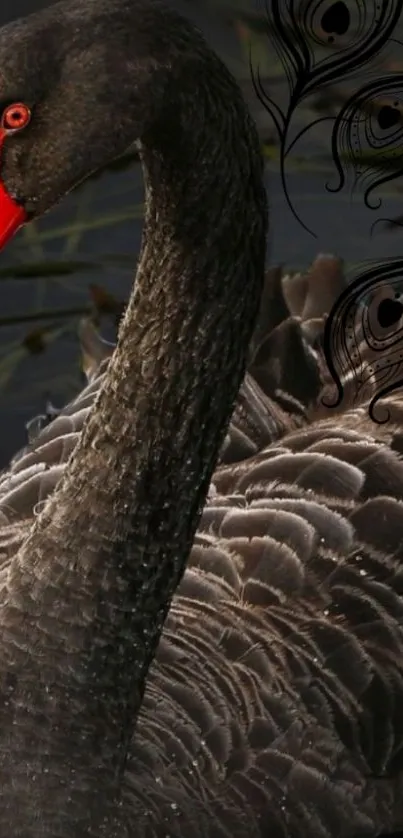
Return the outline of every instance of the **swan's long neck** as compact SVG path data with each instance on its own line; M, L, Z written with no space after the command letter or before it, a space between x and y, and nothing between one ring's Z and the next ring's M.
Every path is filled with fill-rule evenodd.
M147 205L143 247L134 292L129 303L107 379L61 484L32 528L31 533L11 568L1 627L4 641L0 672L9 672L10 702L0 713L0 786L4 800L19 800L28 775L29 792L24 836L64 836L80 838L88 827L103 819L102 792L121 769L141 701L146 675L157 645L171 598L183 573L205 497L242 378L260 297L265 255L266 208L257 138L234 82L208 53L196 87L184 78L174 80L182 97L174 103L174 85L167 98L167 113L142 139ZM23 610L29 654L12 629ZM0 822L10 823L1 799ZM34 826L34 807L41 813L41 822Z

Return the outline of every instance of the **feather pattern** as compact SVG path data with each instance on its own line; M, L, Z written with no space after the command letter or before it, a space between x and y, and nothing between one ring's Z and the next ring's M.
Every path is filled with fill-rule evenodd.
M247 460L216 469L213 492L206 504L185 574L175 596L149 677L124 780L123 798L131 815L128 834L157 835L184 836L293 836L332 836L369 835L403 826L402 794L403 726L399 702L403 691L403 576L401 568L403 535L403 467L399 429L377 429L362 412L360 431L348 427L357 422L358 410L296 430ZM23 537L29 522L2 528L0 547L3 567ZM21 477L20 491L27 493L36 471L32 460L15 474ZM51 444L59 418L46 429L44 446ZM59 440L65 454L69 451L68 431ZM2 512L6 515L10 494L2 499Z
M336 426L321 425L289 435L248 463L216 471L216 494L206 505L186 573L174 601L151 674L127 777L128 789L147 788L148 815L157 825L163 799L169 835L205 834L204 807L208 804L224 835L368 835L402 825L402 722L399 708L403 685L403 579L401 569L403 522L403 462L388 446L344 429L340 418ZM147 751L145 773L138 777L137 742ZM187 807L183 781L201 808ZM156 742L148 740L150 720L155 717Z

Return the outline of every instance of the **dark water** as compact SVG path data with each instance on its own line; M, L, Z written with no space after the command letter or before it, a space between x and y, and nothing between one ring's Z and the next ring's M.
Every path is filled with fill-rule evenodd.
M143 196L141 170L136 165L131 171L118 174L109 173L81 188L39 224L37 232L31 228L18 234L14 242L0 257L0 270L6 266L59 257L99 262L99 269L83 270L72 277L48 277L44 279L0 279L0 317L15 317L45 309L84 306L88 301L88 285L93 282L101 283L119 296L126 297L130 287L141 235L141 217L133 219L133 207L141 203ZM288 167L288 187L294 206L306 225L316 233L313 237L297 222L287 205L276 162L268 163L267 180L271 209L270 247L267 259L295 267L306 266L318 251L335 252L351 264L373 257L379 258L403 252L402 236L398 233L382 233L380 226L373 238L368 238L372 222L383 216L395 216L400 213L401 195L391 189L385 194L383 207L375 213L363 208L362 195L352 202L348 188L336 196L326 192L326 182L336 182L329 150L329 134L322 130L312 131L298 147L298 160ZM57 323L63 334L52 336L52 341L44 353L33 356L21 349L21 342L30 330L41 322L9 326L0 328L0 464L5 462L16 448L25 442L25 423L34 413L42 412L47 394L58 404L75 392L80 382L77 363L76 319ZM272 120L256 98L233 25L211 3L178 1L174 4L201 27L209 41L239 78L263 136L272 133ZM3 0L0 9L0 23L47 5L43 0ZM71 225L84 216L99 225L80 236L71 231ZM279 101L285 101L287 93L284 81L277 78L268 83ZM51 237L51 230L68 226L68 231L61 229L59 237ZM122 217L118 223L111 218L118 213ZM115 257L115 261L105 261L104 256ZM123 265L120 259L123 254L126 258ZM301 118L309 119L308 111Z

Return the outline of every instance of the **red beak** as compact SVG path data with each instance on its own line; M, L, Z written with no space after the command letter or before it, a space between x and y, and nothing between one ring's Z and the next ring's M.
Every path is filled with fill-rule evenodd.
M3 184L0 179L0 249L3 248L27 219L27 215L23 207L10 197L5 189Z
M27 215L25 211L7 192L0 177L0 250L4 247L27 219ZM0 151L2 147L5 139L4 130L0 129Z

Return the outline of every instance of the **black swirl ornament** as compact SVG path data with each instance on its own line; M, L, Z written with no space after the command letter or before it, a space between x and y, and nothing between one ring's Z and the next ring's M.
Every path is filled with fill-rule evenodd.
M287 157L294 146L312 128L325 121L334 120L333 116L318 117L301 130L289 141L290 127L293 115L304 99L325 85L336 83L367 65L391 39L403 11L403 0L331 0L263 0L270 44L274 46L284 68L289 90L288 106L284 111L266 91L258 67L254 68L250 58L250 70L255 91L261 103L270 114L278 134L280 146L280 173L284 192L288 205L294 216L307 232L317 236L307 227L294 209L287 187L285 165ZM335 48L324 57L318 56L318 48L330 44Z
M403 259L393 259L380 263L373 263L359 272L341 295L330 313L325 326L323 348L329 371L336 388L336 395L334 401L322 400L325 407L336 408L342 404L346 382L353 383L353 402L361 404L368 401L368 412L374 422L384 424L390 418L388 411L375 413L375 408L382 398L403 386L403 302L401 298L401 290L403 286Z
M353 191L363 190L365 206L370 209L379 209L382 203L381 197L371 198L373 191L386 183L395 180L403 174L403 73L395 73L376 80L372 81L359 89L346 103L341 109L335 120L331 139L332 154L339 178L336 187L326 183L327 191L338 192L343 189L349 169L354 174Z

